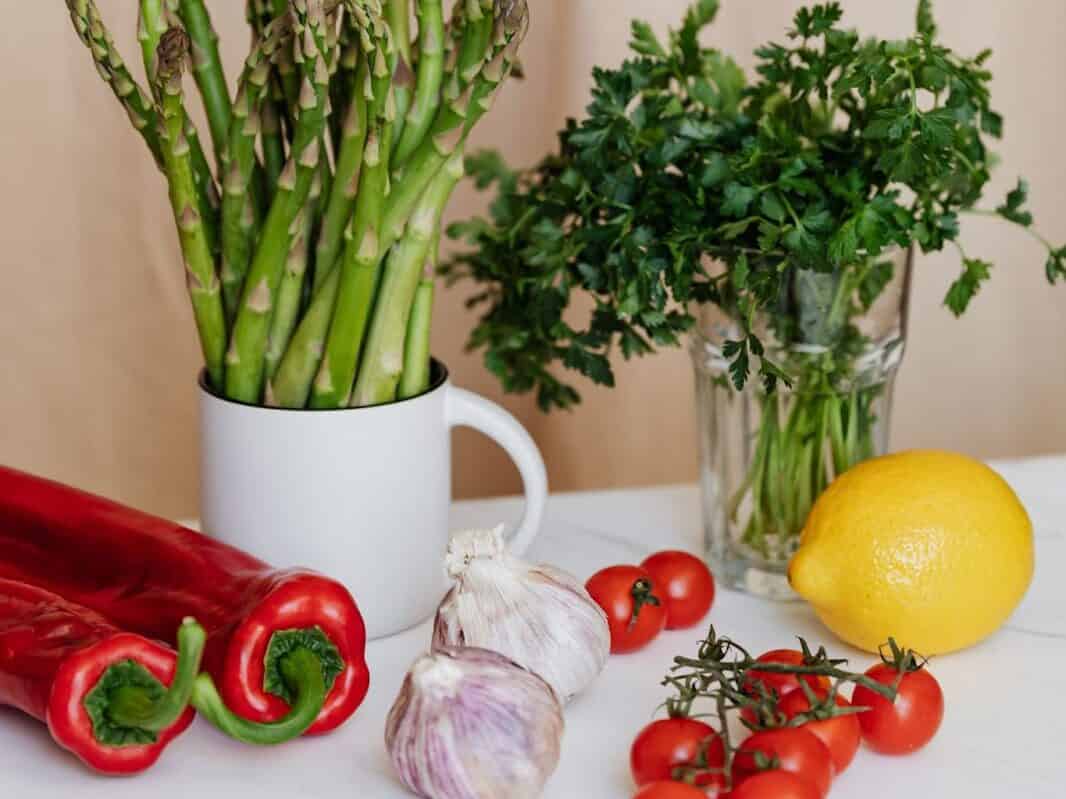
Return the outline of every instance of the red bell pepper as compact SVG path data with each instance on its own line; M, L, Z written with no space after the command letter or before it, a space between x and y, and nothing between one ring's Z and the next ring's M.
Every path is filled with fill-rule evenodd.
M124 629L172 642L184 618L193 617L207 629L206 672L198 678L192 703L211 721L234 737L253 743L276 743L304 733L322 733L334 729L353 714L368 692L369 675L365 659L365 625L351 594L338 582L305 570L276 571L244 552L176 524L48 480L0 467L0 575L38 585L94 610Z
M180 631L181 651L177 658L171 649L132 633L122 632L98 614L43 589L0 578L0 705L12 706L46 723L55 741L95 769L108 774L133 774L151 766L172 739L188 727L194 715L189 703L204 646L204 630L190 620Z

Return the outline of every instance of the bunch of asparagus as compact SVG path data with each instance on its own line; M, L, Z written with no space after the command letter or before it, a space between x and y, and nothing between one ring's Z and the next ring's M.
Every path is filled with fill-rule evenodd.
M203 0L140 0L139 40L151 88L146 92L129 72L92 0L66 0L77 32L166 177L210 388L236 401L292 408L333 408L386 403L423 392L429 385L429 331L434 287L424 270L435 261L442 213L463 172L465 142L513 70L529 21L527 0L457 0L447 25L442 0L247 0L247 18L253 32L251 49L232 99L222 69L216 35ZM213 153L208 157L187 111L184 77L190 66L206 110Z

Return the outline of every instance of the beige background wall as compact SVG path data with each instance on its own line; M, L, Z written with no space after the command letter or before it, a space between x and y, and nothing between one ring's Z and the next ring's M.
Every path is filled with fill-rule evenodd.
M0 462L46 473L168 515L192 514L196 507L196 344L161 180L70 29L63 2L20 2L0 30L0 221ZM953 321L939 302L956 269L954 254L921 258L915 285L910 349L897 393L895 446L945 446L986 457L1066 451L1066 286L1052 292L1043 281L1040 247L994 220L969 219L964 226L968 249L996 260L996 278L963 321ZM998 198L1019 173L1029 175L1039 226L1053 239L1066 241L1066 48L1066 3L1057 0L938 0L938 12L947 41L965 51L994 47L995 99L1008 123L992 197ZM545 452L555 490L692 480L696 466L689 367L685 353L673 352L620 369L618 390L585 390L585 405L573 413L542 417L527 398L502 399L529 427ZM476 143L499 147L515 163L528 163L553 145L555 130L586 104L591 66L617 63L623 54L629 19L638 14L662 28L679 18L686 0L533 0L534 26L525 50L528 80L510 86ZM798 3L793 0L728 0L709 41L734 53L748 53L765 39L781 37ZM449 363L458 383L500 400L496 382L462 346L471 324L460 290L444 296L436 319L436 352ZM466 496L515 491L518 478L499 451L470 432L456 439L457 493ZM911 27L911 1L844 0L847 19L871 34L901 35ZM229 74L234 75L245 48L241 0L210 2L223 37ZM136 60L134 0L97 0L131 62ZM481 208L484 201L466 189L451 208L454 218Z

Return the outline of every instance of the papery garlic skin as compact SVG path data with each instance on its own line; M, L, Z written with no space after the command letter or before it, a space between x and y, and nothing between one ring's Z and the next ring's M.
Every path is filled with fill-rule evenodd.
M401 780L410 791L426 799L536 799L558 763L564 724L560 702L544 680L499 654L475 648L445 649L420 657L410 670L389 713L385 733L386 748Z
M433 649L451 646L473 646L499 652L545 679L564 703L587 687L603 669L610 653L610 634L605 613L576 578L560 569L545 565L533 566L509 554L502 537L502 527L494 530L473 530L456 534L449 545L445 568L456 583L439 605L433 636Z

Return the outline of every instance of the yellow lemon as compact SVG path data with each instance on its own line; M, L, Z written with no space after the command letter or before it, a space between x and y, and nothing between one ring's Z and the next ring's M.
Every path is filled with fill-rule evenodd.
M789 580L797 593L809 601L822 621L845 642L872 652L891 635L902 645L930 656L974 645L1002 625L1020 601L1031 581L1034 565L1032 525L1022 504L1007 483L988 466L960 454L938 451L908 451L869 460L842 474L818 499L805 524L798 549L789 566Z

